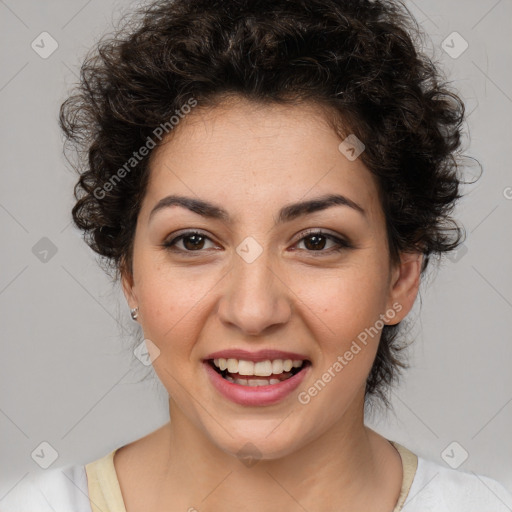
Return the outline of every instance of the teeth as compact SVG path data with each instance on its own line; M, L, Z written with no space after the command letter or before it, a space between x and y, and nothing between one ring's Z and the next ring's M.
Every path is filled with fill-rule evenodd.
M235 359L228 359L227 362L227 369L229 373L237 373L238 369L238 361Z
M238 379L234 379L228 376L227 375L226 379L233 383L251 387L277 384L281 382L279 379Z
M248 361L242 360L238 362L238 371L239 375L255 375L254 369L255 365L252 361Z
M284 362L281 360L276 360L272 361L272 373L277 374L279 374L283 372Z
M232 358L227 359L223 358L214 359L215 366L222 370L226 370L230 373L238 373L239 375L267 377L273 374L281 374L284 372L288 372L293 368L300 368L303 364L303 360L290 360L292 359L282 360L278 359L274 360L268 360L256 362L245 360L239 360ZM261 380L257 380L258 383L265 382Z
M254 370L253 375L260 376L268 376L272 375L272 362L269 360L265 360L267 361L263 361L254 363Z

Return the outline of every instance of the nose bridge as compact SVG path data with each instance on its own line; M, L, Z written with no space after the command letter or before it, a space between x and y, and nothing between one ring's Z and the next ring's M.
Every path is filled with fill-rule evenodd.
M290 307L285 287L281 281L275 274L270 255L267 250L262 250L258 257L252 260L244 255L244 247L242 243L233 257L232 268L228 275L228 284L219 307L219 314L222 321L236 326L246 334L257 335L273 325L285 323L290 317ZM248 254L255 249L249 246Z

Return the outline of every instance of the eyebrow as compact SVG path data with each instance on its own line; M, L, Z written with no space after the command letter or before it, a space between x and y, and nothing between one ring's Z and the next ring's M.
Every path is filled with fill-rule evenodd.
M316 212L321 211L334 206L343 206L351 208L366 217L366 211L359 205L350 199L340 194L329 194L309 200L289 204L280 209L276 223L280 224L291 221L299 217ZM170 195L161 199L150 212L149 221L155 213L163 209L174 206L180 206L200 215L204 217L220 220L226 223L231 223L232 220L228 212L221 207L205 200L190 197L175 195Z

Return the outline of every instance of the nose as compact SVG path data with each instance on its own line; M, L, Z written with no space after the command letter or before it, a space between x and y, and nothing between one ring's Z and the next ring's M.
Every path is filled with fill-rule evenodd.
M232 268L226 277L226 287L219 302L218 313L222 323L238 328L242 334L253 335L260 335L288 322L292 311L290 300L291 292L280 275L276 265L272 269L266 249L255 261L249 263L235 254Z

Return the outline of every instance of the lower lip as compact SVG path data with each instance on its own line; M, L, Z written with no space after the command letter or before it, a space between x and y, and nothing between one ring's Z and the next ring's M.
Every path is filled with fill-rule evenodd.
M277 384L258 386L246 386L230 382L222 377L218 372L213 369L210 363L204 362L207 373L213 385L223 396L236 403L241 405L252 406L261 406L274 404L280 401L289 395L298 387L305 377L311 365L309 364L296 374L289 378Z

